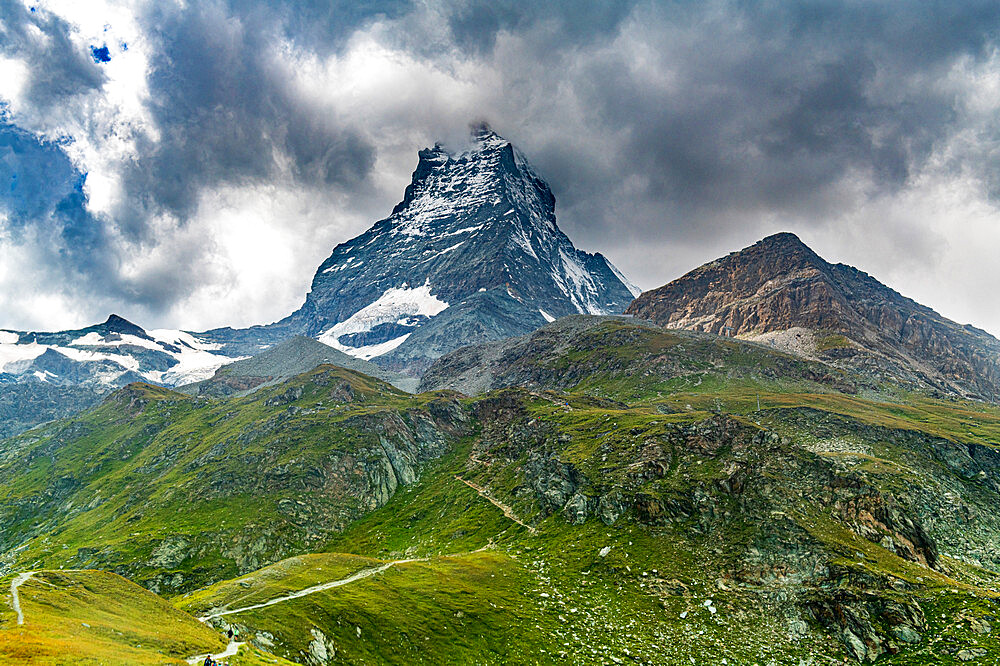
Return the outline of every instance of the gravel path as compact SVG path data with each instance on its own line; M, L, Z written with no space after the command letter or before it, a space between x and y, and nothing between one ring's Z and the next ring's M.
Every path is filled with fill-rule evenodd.
M489 495L485 488L479 486L456 475L455 478L478 492L478 494L501 510L507 518L526 528L532 533L536 533L536 529L523 521L515 514L512 508Z
M427 560L429 558L415 558L387 562L379 566L362 570L346 578L317 585L285 595L257 604L240 608L215 612L198 618L201 622L206 622L212 619L228 615L235 614L267 607L273 605L352 583L385 571L394 565Z
M20 601L18 592L18 588L24 583L31 578L35 572L25 572L14 577L11 584L12 606L17 616L17 625L23 625L24 621L24 615L20 605Z
M241 646L245 644L244 642L237 642L234 640L230 642L225 651L211 655L213 660L218 660L227 658L235 655ZM187 663L192 665L196 665L204 662L205 658L210 655L206 653L201 655L194 656L186 659Z

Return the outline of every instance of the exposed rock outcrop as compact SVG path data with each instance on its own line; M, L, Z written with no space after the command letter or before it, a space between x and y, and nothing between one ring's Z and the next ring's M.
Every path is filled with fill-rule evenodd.
M785 348L898 381L921 383L945 392L1000 401L1000 340L970 325L962 326L901 295L864 272L843 264L829 264L791 233L780 233L698 268L664 286L641 294L625 312L663 326L752 338L758 337ZM797 330L807 332L806 337L774 334Z

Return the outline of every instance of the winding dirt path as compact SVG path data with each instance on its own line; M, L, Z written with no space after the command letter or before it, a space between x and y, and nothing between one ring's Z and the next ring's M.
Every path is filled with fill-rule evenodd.
M233 639L227 647L226 650L220 653L209 655L208 653L195 656L186 659L187 663L193 665L193 666L203 662L207 656L211 656L213 660L224 659L235 655L241 646L245 644L244 642L237 642Z
M511 507L490 496L486 489L455 474L455 478L468 486L477 492L482 497L491 503L502 511L506 517L529 530L532 534L536 533L536 529L526 523L517 516Z
M198 618L201 622L205 622L220 617L263 608L355 582L383 572L395 565L427 560L430 558L413 558L415 559L394 560L375 567L364 569L346 578L317 585L260 603L240 608L215 612Z
M20 603L18 588L36 573L32 571L19 574L15 576L11 583L11 593L12 599L11 604L17 616L17 625L23 625L24 621L24 615Z

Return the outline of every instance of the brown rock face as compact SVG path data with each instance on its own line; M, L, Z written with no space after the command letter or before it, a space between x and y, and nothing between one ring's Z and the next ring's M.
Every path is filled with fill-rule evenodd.
M962 326L905 297L852 266L827 263L791 233L781 233L768 237L749 247L699 267L667 285L640 295L625 312L666 327L749 337L797 328L812 330L820 344L810 353L835 363L872 368L951 393L997 401L1000 397L1000 341L973 326Z

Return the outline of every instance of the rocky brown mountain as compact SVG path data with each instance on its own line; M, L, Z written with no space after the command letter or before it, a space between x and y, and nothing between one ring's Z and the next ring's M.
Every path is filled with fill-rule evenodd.
M659 288L641 294L625 312L669 328L681 328L758 340L803 355L866 371L884 380L932 387L940 392L996 401L1000 398L1000 340L970 325L960 325L902 295L855 267L826 262L792 233L778 233L744 249L704 265Z

